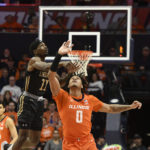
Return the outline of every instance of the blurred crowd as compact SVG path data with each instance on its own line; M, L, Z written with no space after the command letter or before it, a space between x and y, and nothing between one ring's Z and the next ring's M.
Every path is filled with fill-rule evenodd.
M94 95L100 99L101 99L107 103L110 103L109 99L115 98L119 98L119 90L120 86L123 89L149 91L150 87L150 48L145 45L141 51L140 60L135 59L133 63L123 65L113 64L98 64L90 63L88 67L88 74L89 72L88 79L89 85L87 89L87 92ZM0 60L0 101L4 101L6 110L5 114L9 116L14 120L16 127L18 126L17 119L17 107L18 99L21 93L24 89L24 84L27 64L29 60L28 54L24 54L19 61L15 61L11 54L10 50L6 48L4 50ZM44 104L43 129L42 129L40 142L37 147L38 150L43 150L41 149L48 150L54 148L52 147L57 147L58 150L61 150L62 138L63 135L62 130L62 126L56 106L54 102L51 97L46 97ZM92 131L97 142L97 147L101 150L102 148L107 142L104 137L105 125L105 114L98 113L93 115L92 121L93 123ZM142 144L142 137L139 135L134 135L133 139L129 142L129 150L147 150ZM66 68L59 68L58 74L63 78L67 73ZM114 47L109 50L109 56L117 56L116 51ZM150 149L150 145L147 149L148 150ZM100 119L95 119L97 117Z
M124 18L120 18L115 22L110 23L106 29L101 28L101 29L93 24L94 13L83 13L79 18L75 19L74 23L71 29L68 30L79 31L102 31L104 30L105 32L110 34L113 33L117 34L122 33L126 33L126 19ZM39 23L39 18L36 14L35 10L33 9L29 9L28 14L27 22L22 24L17 22L18 18L16 15L8 14L4 19L6 20L1 24L0 25L0 32L17 32L34 33L38 33ZM48 25L46 29L44 29L44 32L47 33L52 33L56 34L61 33L67 33L68 31L67 27L66 26L66 20L63 16L59 16L53 17L51 15L51 19L56 23L53 25ZM138 17L137 18L136 16L132 18L132 32L133 34L144 33L149 33L150 31L150 26L148 21L145 25L140 24ZM92 18L89 19L89 16L90 17Z
M53 5L51 6L58 5L125 5L142 6L149 6L150 4L150 0L59 0L55 1L51 0L0 0L0 3L17 4L35 4L39 3L37 4L48 5Z
M75 6L84 6L89 5L89 6L93 5L97 6L108 5L131 5L136 8L137 6L138 8L141 6L145 8L149 8L150 4L150 0L56 0L58 1L47 0L0 0L0 3L7 3L14 4L14 3L18 4L17 7L20 4L35 4L51 6L61 5L70 6L70 5ZM97 25L93 24L93 19L95 14L96 13L92 12L88 14L83 13L81 16L76 18L73 25L69 30L78 31L99 31L108 30L104 32L109 33L113 33L111 32L120 33L126 33L126 22L127 22L125 17L119 17L117 21L111 22L106 29L102 27L98 27ZM5 17L4 21L0 26L0 32L23 32L34 33L38 33L38 26L39 18L37 15L36 11L36 7L33 7L29 9L27 14L28 14L27 22L25 23L18 23L18 17L17 15L9 14ZM66 26L66 21L67 19L62 16L58 16L56 15L52 16L48 14L48 15L53 23L53 25L48 25L44 30L45 33L67 33L68 31L67 27ZM144 33L150 33L149 14L146 16L147 18L144 24L145 25L141 24L141 22L138 17L139 17L137 12L137 15L132 17L132 32L133 34Z

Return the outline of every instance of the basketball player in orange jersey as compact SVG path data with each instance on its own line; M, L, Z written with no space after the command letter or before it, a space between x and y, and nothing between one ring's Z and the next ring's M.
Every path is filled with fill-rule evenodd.
M4 150L3 147L5 144L5 149L8 145L6 144L12 144L16 142L14 141L16 141L18 137L15 125L12 119L5 115L4 116L5 109L3 103L0 102L0 150Z
M48 76L51 90L53 97L57 104L58 111L63 125L63 133L64 137L63 144L63 150L97 150L96 145L94 141L94 139L90 132L91 130L91 119L92 111L99 112L114 113L118 113L129 110L138 108L139 109L140 109L142 105L139 101L135 101L130 105L107 104L99 100L95 97L91 95L86 95L83 91L85 87L85 82L84 78L81 77L83 76L74 75L69 79L69 83L68 86L69 92L65 91L61 89L60 84L56 77L56 73L58 65L62 55L63 55L67 54L70 50L71 49L69 40L68 42L67 40L59 50L52 64L51 69Z

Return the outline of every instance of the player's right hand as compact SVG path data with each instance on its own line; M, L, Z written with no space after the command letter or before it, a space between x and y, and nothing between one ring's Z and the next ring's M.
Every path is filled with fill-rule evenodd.
M70 45L70 41L68 39L68 41L63 43L61 47L59 48L58 53L58 54L63 55L64 55L71 51L71 49L73 46L73 44Z

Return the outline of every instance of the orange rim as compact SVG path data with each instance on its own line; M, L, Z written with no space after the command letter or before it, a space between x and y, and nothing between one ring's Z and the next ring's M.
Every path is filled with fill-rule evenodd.
M92 55L93 51L87 50L72 50L74 51L70 51L69 54L76 55L82 55L86 54L87 56L87 54Z
M73 56L78 56L79 60L80 60L84 61L89 60L90 56L92 56L93 52L94 51L82 50L72 50L74 51L70 51L69 54Z

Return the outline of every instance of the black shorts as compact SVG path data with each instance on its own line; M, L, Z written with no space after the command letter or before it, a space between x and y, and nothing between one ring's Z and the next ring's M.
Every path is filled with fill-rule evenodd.
M19 99L18 111L17 115L18 113L18 121L19 127L20 129L24 129L39 130L39 132L42 128L42 124L43 122L42 120L44 109L44 101L39 101L36 99L34 99L28 96L21 95Z

